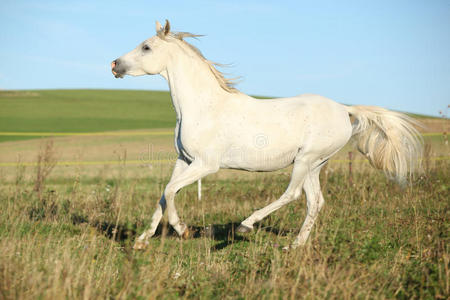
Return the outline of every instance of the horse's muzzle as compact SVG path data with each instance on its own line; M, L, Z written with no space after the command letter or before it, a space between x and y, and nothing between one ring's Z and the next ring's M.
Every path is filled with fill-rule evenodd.
M123 64L121 64L119 59L115 60L111 63L111 68L112 72L116 79L117 78L123 78L124 76L124 71Z

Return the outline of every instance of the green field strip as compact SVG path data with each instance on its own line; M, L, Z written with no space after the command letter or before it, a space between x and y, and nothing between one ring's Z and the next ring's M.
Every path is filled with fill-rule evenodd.
M448 134L440 133L424 133L420 135L425 136L441 136L446 135Z
M174 133L173 131L149 132L145 132L138 131L134 132L0 132L0 136L133 136L154 135L173 135Z
M68 166L89 165L120 165L133 164L131 165L140 164L163 163L175 162L175 159L171 160L172 159L164 159L162 160L128 160L124 161L116 160L94 161L61 161L54 163L58 166ZM39 164L36 162L19 162L21 163L13 162L0 162L0 167L22 166L36 166Z

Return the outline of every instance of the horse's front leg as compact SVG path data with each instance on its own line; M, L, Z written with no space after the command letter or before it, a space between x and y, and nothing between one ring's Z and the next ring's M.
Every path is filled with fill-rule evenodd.
M142 233L136 241L133 248L136 249L145 249L148 244L148 239L154 235L162 217L166 208L166 201L165 194L164 192L161 198L158 202L156 209L152 217L151 222L150 228ZM188 164L182 159L178 158L175 164L169 183L174 180L177 176L187 168Z
M179 235L185 238L188 236L189 232L187 227L179 218L176 210L174 201L175 195L179 190L188 185L200 179L209 174L217 172L219 168L218 164L207 164L202 161L196 158L189 166L172 181L166 186L164 194L166 198L167 204L167 208L169 223L175 230Z
M188 233L188 228L179 218L176 210L174 201L175 195L180 189L196 181L209 174L217 172L219 168L218 165L208 165L199 160L196 159L189 165L184 168L177 176L173 176L165 189L162 199L167 209L169 221L169 223L181 237L187 237ZM143 249L148 243L147 239L151 236L145 235L141 240L142 234L136 242L134 249ZM156 223L156 228L162 216L163 208L160 202L161 212L159 214L159 206L154 215L154 220L152 217L152 224ZM151 232L152 227L148 232L153 235L155 231Z

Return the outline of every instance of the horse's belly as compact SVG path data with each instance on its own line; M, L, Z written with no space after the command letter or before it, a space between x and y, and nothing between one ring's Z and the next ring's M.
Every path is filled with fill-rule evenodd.
M252 150L235 147L237 148L232 148L225 152L221 159L221 168L238 169L252 171L274 171L288 166L292 164L299 149L295 149L284 151L266 151L263 149Z

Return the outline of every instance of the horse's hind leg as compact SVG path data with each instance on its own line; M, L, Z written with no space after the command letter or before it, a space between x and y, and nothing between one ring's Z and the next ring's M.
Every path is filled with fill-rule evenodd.
M296 159L293 170L290 183L287 189L284 193L279 199L265 207L256 211L250 216L241 223L237 230L242 233L248 232L253 229L253 224L261 220L270 214L283 206L300 197L301 193L302 186L306 175L309 171L309 162L303 159Z
M319 176L321 167L319 167L308 174L305 180L303 187L306 195L307 203L307 214L299 234L296 238L292 245L293 248L304 245L306 242L309 236L316 219L324 203L324 199L321 191L320 186Z

